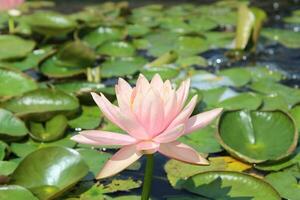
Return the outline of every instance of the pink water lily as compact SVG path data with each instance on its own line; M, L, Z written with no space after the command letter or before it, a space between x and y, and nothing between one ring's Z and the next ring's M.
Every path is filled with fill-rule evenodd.
M92 93L93 98L102 111L106 118L118 126L128 134L123 134L97 130L83 131L71 138L79 143L95 145L122 145L121 149L107 162L97 177L99 179L112 176L125 169L144 154L152 154L158 151L164 155L184 162L201 165L205 165L209 162L192 148L176 140L181 136L192 132L207 125L221 113L222 109L219 108L192 116L191 115L197 102L197 95L194 96L188 104L184 106L188 96L190 80L185 80L177 90L173 89L169 80L164 82L157 73L150 82L141 74L137 81L136 86L132 88L126 81L120 78L115 88L117 98L118 106L111 104L103 94Z
M4 11L16 8L17 7L23 3L25 1L23 0L0 0L0 11Z

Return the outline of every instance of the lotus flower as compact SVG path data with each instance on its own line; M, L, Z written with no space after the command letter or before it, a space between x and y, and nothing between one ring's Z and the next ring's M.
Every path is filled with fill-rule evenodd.
M25 1L23 0L0 0L0 11L4 11L13 9L19 6L20 5Z
M98 130L83 131L71 138L77 142L92 145L122 145L121 149L107 162L97 177L99 179L109 177L114 175L125 169L144 154L151 154L158 152L168 157L189 163L201 165L207 165L208 161L192 148L180 142L176 141L179 137L190 133L207 125L221 113L222 109L219 108L190 117L193 111L197 101L197 95L194 96L188 104L184 107L189 92L190 80L184 81L176 92L172 87L170 81L163 82L160 76L157 73L150 82L141 74L137 81L136 86L132 88L126 81L120 78L115 88L118 104L118 106L111 104L103 94L92 93L93 98L103 113L110 121L124 130L127 134L122 134Z

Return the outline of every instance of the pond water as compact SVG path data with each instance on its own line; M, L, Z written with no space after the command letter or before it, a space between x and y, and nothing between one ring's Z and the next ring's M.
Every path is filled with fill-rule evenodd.
M53 16L54 21L42 12L29 11L24 18L16 18L16 31L10 34L6 16L2 15L4 23L0 19L0 55L0 76L5 80L0 88L0 117L3 128L0 132L0 168L7 170L6 174L0 174L0 182L22 186L42 199L47 199L56 195L57 199L68 199L91 200L103 198L101 191L113 199L124 195L124 200L141 194L140 180L144 177L145 157L141 158L139 163L130 170L123 171L116 178L122 180L133 179L138 186L121 187L129 182L111 184L114 178L101 181L107 190L89 190L96 182L95 173L112 154L116 152L116 147L95 148L70 142L70 137L83 129L94 129L99 128L108 131L122 131L103 118L89 95L90 91L103 92L111 101L115 101L113 90L119 76L134 84L140 72L151 78L156 71L165 79L171 79L175 85L188 77L192 80L192 94L198 94L200 99L195 109L194 114L221 106L225 108L226 112L221 119L198 133L203 136L185 136L181 141L190 145L198 151L212 159L212 171L244 171L249 175L269 181L270 185L260 180L254 180L269 197L263 200L288 199L296 200L300 190L284 184L286 190L280 186L285 183L278 181L283 173L290 178L287 182L295 182L299 188L300 168L300 148L297 144L300 124L300 34L300 4L298 0L258 1L250 1L243 12L255 17L255 22L237 11L242 7L238 1L221 2L205 0L201 1L185 0L181 1L135 0L129 1L129 7L117 0L113 6L96 7L107 1L87 0L55 0L56 6L44 9L60 12L69 16ZM206 170L190 175L188 165L175 164L166 157L156 152L151 199L185 200L194 199L253 199L248 194L258 189L251 188L252 180L243 177L242 181L249 183L250 190L243 188L236 194L230 193L230 186L234 192L240 182L221 187L217 178L215 184L202 183L203 188L189 185L182 189L175 189L173 179L177 171L182 180ZM54 146L73 148L85 157L90 173L81 177L74 172L69 174L62 170L64 164L59 158L45 161L46 172L33 178L37 183L26 182L27 177L22 175L27 171L35 173L35 166L43 166L40 156L29 156L45 148ZM261 10L252 10L253 6L265 10L266 19L260 21ZM238 19L243 18L242 24L251 23L251 28L237 24ZM60 155L59 149L50 149L51 156ZM67 193L61 196L61 191L75 184ZM166 164L174 164L176 169L165 169ZM262 200L259 194L251 194L255 200ZM5 120L7 116L15 121L12 125ZM6 168L6 161L17 169ZM244 32L240 36L235 31L239 28ZM104 153L97 157L95 149ZM75 158L65 152L66 159ZM57 167L57 173L47 171ZM237 45L239 40L244 43L243 47ZM251 137L257 138L257 142L251 142ZM66 175L68 181L59 180ZM255 40L255 30L260 34ZM11 127L18 129L16 132L10 131ZM214 188L220 196L214 196ZM86 170L83 166L78 174ZM5 53L7 48L13 54ZM32 161L34 167L28 167ZM74 165L65 165L73 169ZM52 182L47 179L53 176ZM241 137L233 134L241 133ZM15 34L18 38L10 37ZM214 138L217 127L218 132ZM60 173L64 175L55 177Z

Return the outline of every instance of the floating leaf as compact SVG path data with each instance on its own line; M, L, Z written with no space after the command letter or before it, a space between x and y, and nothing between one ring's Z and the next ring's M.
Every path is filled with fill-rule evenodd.
M220 143L229 153L238 158L251 163L259 163L268 160L278 160L291 154L297 145L298 135L294 121L288 115L281 111L275 111L271 112L263 111L250 111L242 110L223 113L219 122L219 130L217 137ZM235 127L231 125L235 123Z
M135 48L129 43L122 41L114 41L110 42L107 42L103 44L97 48L97 53L104 55L118 57L130 57L135 55Z
M14 172L12 176L13 184L16 184L25 187L31 191L40 199L52 199L59 196L67 190L87 174L88 170L88 167L82 159L79 153L74 150L66 148L60 147L47 147L35 151L24 158Z
M3 103L2 106L6 109L11 111L17 115L23 117L27 116L36 117L41 120L47 118L55 113L64 113L76 110L80 106L77 98L59 90L49 89L39 89L24 94L23 96L13 98Z
M189 178L184 184L183 187L189 191L193 193L201 195L209 198L218 199L230 199L234 198L239 199L259 200L263 199L268 200L279 200L281 199L279 195L276 190L272 188L269 184L258 178L245 174L236 172L216 171L207 172L201 173Z
M268 182L278 191L282 198L288 199L291 200L295 200L299 199L300 193L300 185L297 180L298 179L291 174L292 173L286 172L275 172L277 173L272 173L266 176L265 179Z
M0 90L0 96L3 97L8 97L17 96L21 95L26 92L37 89L38 87L37 83L30 77L20 72L13 70L2 68L0 68L0 77L1 81Z
M96 56L95 52L91 49L84 43L78 40L72 42L70 42L65 45L59 50L57 54L57 58L59 63L66 67L79 67L86 68L92 66L95 60L96 60Z
M18 165L18 163L11 161L0 161L0 176L8 176L12 174L17 167ZM1 195L1 191L0 193Z
M245 85L251 81L251 77L250 73L247 69L243 68L230 68L232 69L228 69L222 70L217 74L226 77L228 77L234 84L234 86L239 87L241 87Z
M56 12L48 11L37 11L33 13L33 14L25 16L26 23L30 26L32 30L38 33L48 36L52 37L55 36L59 36L67 33L73 30L74 30L77 25L75 21L68 17L63 15Z
M101 119L101 113L98 107L96 106L82 106L82 112L80 116L76 118L69 121L68 124L73 128L90 129L94 129L98 127L100 125Z
M57 140L62 138L66 129L68 125L68 121L66 117L63 115L56 115L56 116L47 121L44 127L44 124L35 122L31 122L29 123L30 127L30 132L31 132L30 136L34 139L41 142L49 142Z
M0 161L4 159L5 158L8 146L7 144L0 140Z
M27 189L17 185L2 185L4 186L0 186L0 195L2 200L13 200L11 199L20 200L38 200L38 198L36 197L28 190Z
M283 45L289 48L299 48L300 46L300 35L299 33L295 31L282 29L270 28L264 28L262 31L262 35L267 38L274 41L277 41Z
M227 99L217 104L218 107L221 107L227 110L237 110L242 109L255 110L259 108L262 103L262 99L257 95L253 93L242 93L238 95Z
M0 138L3 140L9 140L15 138L19 138L24 136L27 135L28 131L23 121L22 121L16 117L10 112L4 109L1 109L0 107Z
M27 40L23 39L20 37L12 35L0 35L0 60L5 60L22 58L26 57L34 48L35 46L35 42L31 40Z

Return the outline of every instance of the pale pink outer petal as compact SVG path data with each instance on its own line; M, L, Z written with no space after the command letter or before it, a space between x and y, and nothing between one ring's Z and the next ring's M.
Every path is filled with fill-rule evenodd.
M105 131L97 130L90 130L88 131L84 131L80 132L80 134L89 139L98 142L99 145L128 145L136 143L137 141L136 139L128 135L117 133Z
M164 107L164 127L167 127L170 123L175 117L177 113L175 112L180 109L177 106L177 98L176 93L175 91L171 91L171 92L168 99L166 101Z
M184 128L185 130L184 124L181 124L171 129L165 131L159 135L154 138L153 137L153 141L160 143L167 143L175 141L177 139L184 134Z
M186 101L188 97L189 90L190 84L190 79L186 79L188 80L183 81L179 88L176 92L177 96L177 105L179 109L178 112L183 108Z
M149 139L149 137L144 128L135 117L132 113L126 112L125 113L116 106L112 104L107 100L103 94L100 96L95 93L92 93L93 98L106 117L112 122L128 133L130 135L135 138L144 139Z
M25 1L23 0L0 0L0 11L9 10L17 7L23 3Z
M97 176L97 179L101 179L109 177L114 175L120 172L125 169L137 160L142 156L142 153L136 150L136 145L129 145L121 148L119 151L114 154L110 160L106 162L106 163L100 172Z
M186 123L185 132L185 134L188 134L198 129L202 128L206 126L211 122L217 117L219 116L223 109L221 108L217 108L206 112L201 113L191 117Z
M118 83L115 87L116 94L118 102L118 104L120 108L129 107L131 106L131 97L133 90L131 87L124 79L120 78L119 77Z
M176 126L180 124L184 124L188 119L192 113L196 105L197 101L197 95L195 95L191 100L187 106L181 111L171 123L168 127L167 129L171 129Z
M177 141L175 141L175 142L163 144L161 144L158 151L162 154L168 157L181 161L193 164L202 165L208 165L209 163L206 159L202 157L199 153L192 148L184 144Z
M99 144L99 143L93 140L91 140L83 136L83 135L78 134L76 135L72 137L71 136L71 140L78 142L76 143L87 144L95 146L98 146Z

